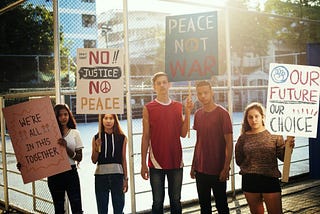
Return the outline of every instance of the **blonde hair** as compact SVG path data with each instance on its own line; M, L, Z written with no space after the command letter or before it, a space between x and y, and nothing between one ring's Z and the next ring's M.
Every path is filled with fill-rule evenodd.
M247 119L248 113L250 110L255 109L260 113L263 118L265 118L265 109L262 104L257 102L254 102L250 104L245 108L243 119L241 131L241 134L243 134L247 131L251 130L251 128L249 124ZM264 121L263 119L262 124L264 127Z

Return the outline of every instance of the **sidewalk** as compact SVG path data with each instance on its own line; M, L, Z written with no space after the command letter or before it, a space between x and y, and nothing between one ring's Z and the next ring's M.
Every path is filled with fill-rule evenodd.
M287 214L313 214L320 213L320 179L317 180L313 179L304 178L291 181L288 183L284 183L282 187L282 196L283 212ZM250 211L245 198L241 192L237 195L233 201L231 196L228 200L229 202L230 214L249 214ZM200 213L200 208L198 204L188 207L183 207L183 214L191 214ZM214 202L213 203L213 213L217 213ZM266 210L265 208L265 213L267 213Z
M283 184L282 189L282 196L283 212L286 214L313 214L320 213L320 179L311 179L303 177L303 178L293 180ZM241 192L236 195L234 200L231 196L228 198L230 211L231 214L250 214L249 208L246 201L244 196ZM183 205L183 214L196 214L200 213L200 208L198 203L193 204ZM12 214L16 213L21 214L23 213L10 208L10 211L5 212L4 207L0 204L0 214L5 213ZM213 213L217 213L214 202L213 203ZM167 211L164 213L168 214L171 212Z

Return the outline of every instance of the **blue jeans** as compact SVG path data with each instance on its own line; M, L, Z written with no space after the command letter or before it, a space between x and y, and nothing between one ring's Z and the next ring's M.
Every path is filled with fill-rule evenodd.
M150 182L152 190L153 199L152 212L154 214L163 213L163 206L165 194L165 176L167 176L168 186L168 191L170 202L170 209L172 214L181 214L182 212L181 201L180 203L181 197L181 192L183 173L183 168L177 169L173 169L167 170L150 168Z
M229 209L227 200L226 187L226 182L223 182L219 181L219 176L217 175L210 175L197 172L196 173L196 183L199 201L201 209L201 214L207 214L212 213L211 198L211 191L212 189L215 200L217 210L219 214L229 214Z
M73 214L78 214L83 213L82 208L80 183L78 173L75 165L73 165L71 170L64 172L48 177L48 186L53 200L55 212L55 214L64 214L65 212L64 207L65 197L65 193L67 193L68 198L70 202L71 209Z
M99 214L107 214L108 212L109 196L110 190L111 192L112 202L114 214L122 214L123 212L124 205L125 201L125 197L123 191L123 174L107 174L103 175L95 175L95 188L96 200L98 211Z

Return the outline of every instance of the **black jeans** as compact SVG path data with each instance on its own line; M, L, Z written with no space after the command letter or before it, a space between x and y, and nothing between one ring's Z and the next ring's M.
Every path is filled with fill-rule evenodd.
M170 202L170 209L172 214L182 214L182 208L180 200L181 200L181 192L183 173L183 168L175 169L169 169L167 170L150 168L150 182L152 189L153 201L152 210L152 214L160 214L164 213L163 206L165 194L165 178L167 175L168 187L168 191Z
M53 200L55 212L55 214L64 214L64 211L65 193L67 193L69 201L70 201L71 209L73 214L81 214L83 211L82 212L81 194L79 176L77 171L76 166L72 166L72 169L68 171L64 172L48 177L48 186Z
M123 190L123 174L107 174L103 175L95 175L95 189L96 199L98 211L99 214L104 214L108 213L109 197L109 193L111 192L113 211L114 214L122 214L125 202L125 196Z
M217 175L210 175L197 172L196 173L196 182L199 201L201 209L201 214L211 214L212 212L211 199L211 190L212 190L215 200L217 210L219 214L229 214L229 210L228 205L226 191L226 182L220 182L219 180L219 176Z

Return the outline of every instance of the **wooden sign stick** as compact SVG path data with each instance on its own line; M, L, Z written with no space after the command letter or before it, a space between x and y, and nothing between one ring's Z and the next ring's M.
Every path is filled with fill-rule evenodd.
M293 149L290 145L290 143L288 143L292 140L293 136L287 136L285 148L284 164L283 167L282 178L282 182L288 182L289 178L290 167L291 157Z

